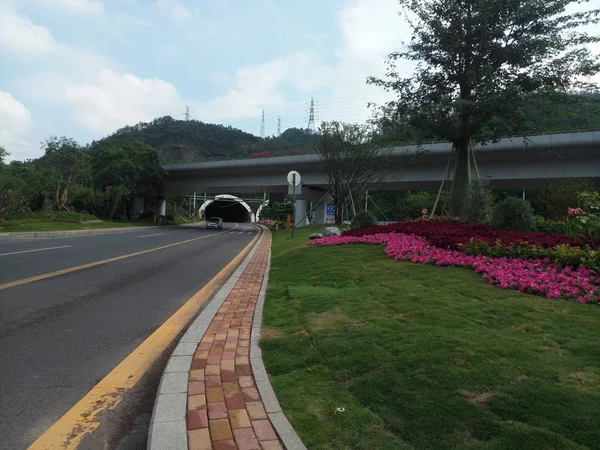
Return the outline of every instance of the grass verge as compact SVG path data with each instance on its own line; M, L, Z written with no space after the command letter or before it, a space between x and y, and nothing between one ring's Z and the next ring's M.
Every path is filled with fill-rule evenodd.
M157 225L150 221L121 221L117 222L105 221L94 223L68 222L53 221L47 222L29 222L25 220L7 220L4 227L0 227L0 232L36 232L57 231L78 230L101 229L115 228L152 226Z
M596 426L600 411L600 308L561 301L554 301L493 287L466 269L413 264L388 260L379 246L306 247L306 238L315 228L298 229L293 241L288 230L273 233L272 264L264 314L263 357L276 393L290 421L308 447L312 449L570 449L600 448L600 427Z

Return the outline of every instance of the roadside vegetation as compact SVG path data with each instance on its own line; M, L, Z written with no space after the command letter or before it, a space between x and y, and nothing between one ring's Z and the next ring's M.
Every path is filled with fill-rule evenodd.
M310 449L431 449L479 448L496 449L546 448L561 449L597 448L600 433L595 419L600 413L600 310L597 305L551 300L490 285L468 269L396 261L386 257L382 247L358 244L329 247L307 246L307 236L318 228L297 229L296 239L292 240L288 229L273 234L272 265L265 309L261 348L275 392L293 426Z
M139 226L139 227L156 225L150 220L138 220L106 221L100 220L90 214L72 213L65 211L47 211L43 212L16 213L8 216L0 227L0 232L34 232L97 229L129 227Z

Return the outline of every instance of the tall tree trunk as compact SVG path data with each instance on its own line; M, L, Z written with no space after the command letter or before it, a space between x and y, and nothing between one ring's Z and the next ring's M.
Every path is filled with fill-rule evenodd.
M67 184L65 184L62 192L61 199L61 209L65 208L64 207L67 203L68 197L69 185Z
M68 200L68 195L69 189L73 179L73 173L71 172L68 177L67 181L64 186L64 189L62 195L62 207L63 207L67 204Z
M466 193L471 181L471 172L469 148L469 139L462 139L459 141L455 142L456 158L454 167L453 178L450 197L451 216L459 216Z
M343 201L341 199L334 197L333 200L334 205L335 209L335 214L334 216L335 220L335 224L340 225L342 224Z
M55 196L55 206L57 210L63 209L62 208L60 204L61 197L61 193L60 189L61 185L60 182L57 186Z

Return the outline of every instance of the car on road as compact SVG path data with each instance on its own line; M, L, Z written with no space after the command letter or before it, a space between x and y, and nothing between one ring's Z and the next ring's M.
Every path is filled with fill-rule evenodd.
M217 217L211 217L213 218L209 218L206 222L206 228L209 229L223 229L223 221L221 218Z

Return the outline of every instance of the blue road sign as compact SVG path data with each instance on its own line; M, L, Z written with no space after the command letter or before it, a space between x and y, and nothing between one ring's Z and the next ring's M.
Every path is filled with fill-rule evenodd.
M335 215L335 206L327 206L326 214L329 216L331 216Z

